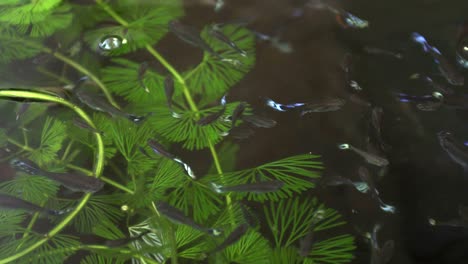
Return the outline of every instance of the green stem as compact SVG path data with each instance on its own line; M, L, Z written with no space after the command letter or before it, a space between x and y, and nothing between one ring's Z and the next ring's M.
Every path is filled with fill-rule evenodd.
M72 146L73 146L74 140L70 140L70 141L67 146L62 156L61 161L64 161L67 157L70 151Z
M8 257L0 260L0 264L8 263L17 260L41 246L67 226L72 220L83 208L92 195L91 193L87 193L82 198L78 205L60 222L43 238L19 252ZM72 109L92 127L96 127L95 126L90 117L80 108L62 98L46 94L30 91L4 90L0 90L0 98L6 97L7 98L17 98L36 99L44 101L59 103ZM104 167L104 144L101 135L96 133L95 135L97 146L97 153L96 164L94 174L97 178L102 174Z
M95 2L102 8L114 19L119 23L125 27L129 27L129 23L115 12L112 8L101 0L96 0Z
M72 84L73 82L62 76L60 76L40 66L35 68L37 69L36 70L41 73L52 78L57 80L61 82L61 83L68 84Z

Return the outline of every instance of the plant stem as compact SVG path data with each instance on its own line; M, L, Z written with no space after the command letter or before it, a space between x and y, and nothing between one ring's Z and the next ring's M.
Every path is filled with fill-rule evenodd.
M67 146L62 156L61 161L64 161L67 157L70 151L72 146L73 146L74 140L70 140L70 141Z
M73 82L64 77L58 75L40 66L35 68L37 69L36 70L41 73L45 75L55 79L61 82L61 83L68 84L72 84Z
M82 198L77 206L43 238L19 252L8 257L0 260L0 264L8 263L17 260L41 246L67 226L86 204L92 194L87 192ZM0 90L0 98L4 97L11 98L11 97L16 98L39 99L40 100L58 103L68 107L73 110L88 123L91 127L95 127L95 126L90 117L80 108L62 98L46 94L30 91ZM96 133L95 135L97 146L97 153L96 164L94 174L97 177L101 176L104 168L104 144L101 135Z

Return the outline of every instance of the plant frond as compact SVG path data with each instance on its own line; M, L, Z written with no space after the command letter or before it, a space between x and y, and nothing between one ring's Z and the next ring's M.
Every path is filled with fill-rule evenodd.
M138 77L138 72L141 64L122 58L116 58L111 61L116 65L105 67L102 71L102 78L109 90L121 96L125 97L128 101L136 104L149 105L161 104L161 103L166 101L166 96L164 90L163 83L165 77L152 70L150 67L146 70L142 80L145 86L149 89L149 93L144 90L144 87L141 87ZM175 86L174 95L176 96L183 91L179 88L179 84L175 82Z
M236 242L226 248L222 251L228 263L246 263L244 264L253 263L270 263L268 257L271 253L271 249L268 241L259 233L255 231L250 230Z
M212 216L220 211L219 205L223 203L221 200L211 189L207 187L208 185L203 184L199 181L191 181L187 176L185 182L171 192L168 198L174 206L182 210L187 215L192 216L195 221L202 223Z
M230 62L221 60L206 52L204 54L203 60L199 65L183 74L185 80L192 91L198 93L203 93L204 99L211 100L222 95L231 87L244 77L247 72L252 68L255 62L255 50L254 52L255 40L254 35L248 30L244 28L231 25L227 25L220 30L241 49L247 53L246 57L242 56L224 43L213 37L209 34L209 30L212 25L207 25L201 33L201 36L214 51L226 59L239 62L239 65L234 65Z
M55 196L59 188L59 184L56 182L47 178L41 176L37 176L27 175L20 172L14 179L0 183L0 189L1 191L28 201L33 202L31 203L39 204L47 201L50 197Z
M218 143L223 139L223 135L227 135L231 122L223 117L231 115L237 104L233 103L227 103L224 115L217 120L210 124L203 126L197 124L197 114L199 114L203 117L221 110L221 106L217 106L202 110L198 113L190 111L178 112L181 118L175 118L167 107L149 106L145 108L154 113L154 115L148 119L148 123L152 124L154 130L170 142L183 142L183 147L189 150L199 150L208 147L210 143L214 145Z
M178 252L178 256L182 258L199 260L204 258L207 250L206 244L201 238L206 234L200 231L194 229L190 227L183 225L178 225L175 231L175 236Z
M48 108L47 104L41 103L30 103L30 104L28 108L21 116L18 121L19 128L20 127L27 127L27 125L36 120L40 117L46 112Z
M59 234L50 238L47 243L44 244L40 247L17 261L16 263L22 263L27 264L31 263L40 264L59 264L64 263L67 258L75 252L80 244L76 237L71 236L67 235ZM32 236L38 236L37 234Z
M49 163L56 159L57 159L57 152L61 149L63 141L66 137L66 125L61 121L53 118L47 117L43 126L40 145L37 149L30 153L30 158L41 166Z
M315 232L326 229L345 224L345 222L339 220L340 216L335 210L326 207L322 204L318 204L316 199L301 202L298 198L292 198L294 199L281 200L276 205L274 202L270 202L269 206L264 206L264 211L266 220L272 232L276 247L288 247L301 238L306 235L313 222Z
M299 264L303 263L302 261L302 257L299 256L298 251L296 248L290 247L278 247L273 250L271 255L268 257L270 258L269 263L274 264L281 264L285 263L292 264Z
M21 228L21 223L23 222L25 218L25 214L23 212L4 210L0 210L0 237L2 236L14 234L23 228Z
M154 260L161 263L165 261L164 254L160 251L163 246L163 240L164 238L162 233L163 231L159 225L155 225L152 218L148 218L143 221L139 223L128 228L129 232L132 237L137 236L143 232L150 230L151 232L144 236L139 240L133 242L132 244L135 249L140 251L148 247L154 249L150 252L144 253L144 256ZM137 260L132 259L132 263L143 263Z
M122 18L128 22L128 26L119 25L117 26L109 26L100 28L86 32L84 39L93 50L99 49L98 44L104 36L117 35L127 40L127 43L122 45L120 48L113 50L106 55L114 56L124 54L134 51L147 45L155 45L168 31L167 25L169 21L177 18L183 15L182 5L180 0L174 0L172 5L150 5L143 3L136 5L131 1L119 1L113 8Z
M90 254L80 261L80 264L122 264L126 263L126 260L124 259L114 257L110 256L106 256L95 254Z
M354 241L354 237L350 235L346 234L345 235L341 235L328 239L317 242L313 245L311 252L308 257L304 260L304 264L324 263L325 264L336 264L349 263L354 257L353 252L356 248Z
M36 39L27 39L17 34L16 30L11 27L4 27L0 26L0 64L5 64L10 62L14 60L19 60L23 59L30 58L38 54L42 51L42 45L40 41Z
M86 205L77 215L71 222L71 224L78 232L85 233L92 233L93 227L104 221L109 221L113 223L117 223L123 215L120 209L120 200L118 195L93 195L89 200ZM74 201L69 201L62 206L68 208L73 207Z
M99 223L98 222L94 228L93 226L93 234L97 235L106 239L111 240L119 239L125 237L123 233L115 223L106 218L107 219L102 219Z
M280 199L291 197L294 193L298 193L313 187L316 185L310 180L320 177L318 170L323 168L320 161L315 161L319 156L308 154L301 154L261 165L255 168L226 173L224 174L223 183L217 175L211 175L207 177L217 184L229 186L250 183L273 180L283 181L284 185L279 191L261 194L247 193L232 193L232 197L236 199L241 199L245 197L248 199L262 202L266 200L278 201Z

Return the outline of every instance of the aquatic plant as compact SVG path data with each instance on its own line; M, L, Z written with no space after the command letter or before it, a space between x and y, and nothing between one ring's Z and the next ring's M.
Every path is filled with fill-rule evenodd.
M351 260L354 243L350 235L339 235L315 242L306 257L298 254L299 240L306 236L313 224L314 233L344 224L337 212L314 200L297 198L302 192L312 189L322 167L317 155L302 154L259 165L251 169L235 170L235 158L239 149L230 137L233 113L240 102L229 102L224 106L213 105L254 66L255 61L254 36L248 29L235 25L226 25L219 29L248 55L244 56L209 34L212 25L207 25L200 35L218 56L205 51L201 60L195 67L173 66L169 61L178 62L177 49L163 55L154 46L168 33L168 23L184 15L181 1L152 1L118 0L111 3L101 0L89 5L78 5L59 0L44 0L38 1L8 0L0 2L0 71L2 75L0 94L0 107L5 121L0 130L1 161L7 161L17 157L30 159L45 171L59 173L73 171L105 181L105 188L95 193L71 194L60 187L60 183L48 177L17 172L15 177L1 182L0 191L44 207L62 210L63 214L53 215L2 208L0 212L0 263L63 263L71 258L82 263L161 263L169 260L173 263L345 263ZM146 118L142 123L91 111L69 94L67 87L73 87L76 79L87 75L87 84L102 93L104 97L94 96L114 107L113 113L136 113ZM215 193L211 184L232 186L273 180L284 182L279 190L264 193L242 192ZM174 155L165 153L161 148L179 145L186 151L177 151L183 156L191 151L208 150L213 164L210 169L197 167ZM10 78L16 76L11 63L19 63L32 67L55 87ZM211 251L244 222L251 226L238 240L216 252ZM168 76L174 79L173 109L169 107L164 86ZM134 55L148 53L152 58L144 74L140 73L142 63ZM199 124L199 119L219 112L225 106L219 117L204 125ZM157 150L150 147L148 140L156 140L163 144ZM243 202L265 209L257 214ZM189 220L170 221L178 218L177 213L185 215ZM243 115L252 115L253 110L248 105ZM161 211L161 201L167 202L169 207ZM205 230L192 223L214 228ZM80 261L77 252L86 252ZM241 126L244 122L241 118L234 126Z

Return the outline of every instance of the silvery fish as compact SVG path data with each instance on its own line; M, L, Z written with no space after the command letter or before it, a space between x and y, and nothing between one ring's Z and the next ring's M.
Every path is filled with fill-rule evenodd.
M220 103L222 107L219 111L213 113L201 118L197 121L197 124L201 126L205 126L210 124L216 121L225 113L226 109L226 95L225 95L221 98Z
M265 101L266 105L277 111L284 112L288 110L297 108L306 105L306 103L298 103L284 104L278 103L273 100L269 98L265 98Z
M147 234L151 232L148 230L145 231L134 237L129 237L120 239L112 240L108 240L105 242L105 246L112 247L112 248L117 247L119 247L127 245L130 243L140 239Z
M223 58L218 54L200 37L200 33L194 28L190 26L182 24L179 20L173 20L169 22L169 30L182 40L191 45L202 49L212 55L218 58Z
M447 153L452 160L464 168L465 174L468 174L468 149L462 142L457 140L453 135L453 134L447 131L440 131L437 135L441 146L443 150Z
M241 49L221 31L215 26L212 26L209 31L209 32L213 37L229 46L230 47L241 55L245 57L247 56L247 53L243 50Z
M144 80L144 76L148 68L148 64L147 62L143 62L140 66L138 70L138 81L141 87L148 93L150 92L147 86L145 85Z
M20 107L19 105L17 112L16 110L16 120L19 120L20 116L25 113L31 104L27 103L21 103Z
M379 191L377 189L373 179L372 178L367 168L360 166L358 170L359 177L360 177L363 182L366 186L368 191L370 191L371 195L372 198L376 200L379 204L380 209L384 211L385 212L394 214L396 212L396 208L383 202L379 195ZM358 188L357 184L355 188Z
M386 151L390 148L384 141L381 133L383 110L381 107L373 107L371 111L371 124L374 129L378 144L379 144L382 151Z
M238 127L231 128L229 131L229 135L233 138L239 140L247 139L255 133L255 131L249 127L242 126L238 126Z
M156 201L156 205L158 212L165 216L172 221L178 224L181 224L186 225L203 232L216 236L220 235L222 232L219 230L211 228L208 228L204 227L197 223L193 220L185 215L182 211L172 206L165 202L161 201L157 202Z
M231 186L223 186L213 183L211 183L212 186L214 191L218 193L233 192L250 192L259 194L262 193L274 192L279 190L280 188L284 186L284 182L276 180L270 180L272 181L267 181L252 183L243 184Z
M371 245L371 264L388 264L393 256L394 248L394 242L393 240L389 240L385 242L384 246L382 248L378 245L377 234L378 230L380 229L380 225L376 224L374 227L373 232L370 239Z
M427 76L424 76L420 74L415 74L411 76L412 79L417 78L421 79L424 83L425 83L432 89L444 95L448 95L453 94L455 93L453 89L445 85L439 84L441 83L436 82L431 78Z
M317 9L324 9L329 11L336 16L336 20L339 25L344 28L355 28L360 29L365 28L369 26L369 22L365 20L361 19L342 9L337 7L335 7L322 0L309 0L306 6L310 8Z
M327 186L337 186L344 185L355 186L355 184L350 179L343 177L339 175L333 175L331 176L327 176L323 178L322 183L323 184Z
M74 118L73 119L73 124L78 127L81 128L91 131L91 132L103 135L104 133L101 131L97 129L92 127L81 119L81 118L76 117Z
M458 211L459 217L451 220L445 221L437 221L433 219L429 219L429 223L432 225L445 226L462 227L467 228L468 226L468 207L466 206L460 205L458 209Z
M325 112L336 111L342 108L346 101L344 99L338 98L328 98L318 103L309 103L307 104L302 108L301 115L302 116L306 114L317 112Z
M337 146L341 149L344 150L349 149L353 151L357 154L361 156L363 158L370 164L377 165L375 166L383 167L389 165L389 161L385 158L365 151L355 147L349 144L344 143Z
M85 192L93 193L101 190L105 183L99 179L95 177L78 174L68 173L62 173L48 172L40 169L38 165L29 160L13 159L10 162L11 166L16 169L24 172L31 175L38 175L46 177L58 182L65 187L73 191L80 192L80 191Z
M150 139L147 142L148 146L157 154L172 160L180 164L185 171L187 175L193 179L197 179L193 171L190 166L186 163L184 162L173 154L169 152L160 144L154 140ZM141 150L144 155L149 156L143 148L140 148L140 152Z
M23 210L29 212L35 212L44 213L52 215L61 215L71 210L53 210L45 208L42 207L27 201L5 194L0 194L0 208L4 209L19 210Z
M414 31L411 35L411 39L416 42L420 44L423 48L423 50L431 55L438 66L438 68L441 73L450 84L458 86L462 86L464 83L464 77L456 68L456 67L447 60L436 47L430 45L424 37L420 34Z
M396 58L397 59L402 59L403 57L404 56L400 53L389 51L384 49L376 48L377 47L364 46L363 50L368 54L375 55L384 55Z
M118 116L126 118L135 123L138 123L144 120L146 117L142 116L138 116L131 114L126 113L116 108L101 98L96 94L95 94L88 91L87 77L81 79L77 84L74 89L75 94L81 102L85 104L92 109L98 111L107 113L114 117Z
M245 233L247 233L249 226L246 224L242 224L239 226L229 234L229 236L219 245L210 252L213 253L223 250L229 246L233 244L239 240Z
M275 126L276 126L277 122L275 120L265 117L253 114L254 115L243 115L242 118L243 121L247 122L256 127L263 128L271 128Z

